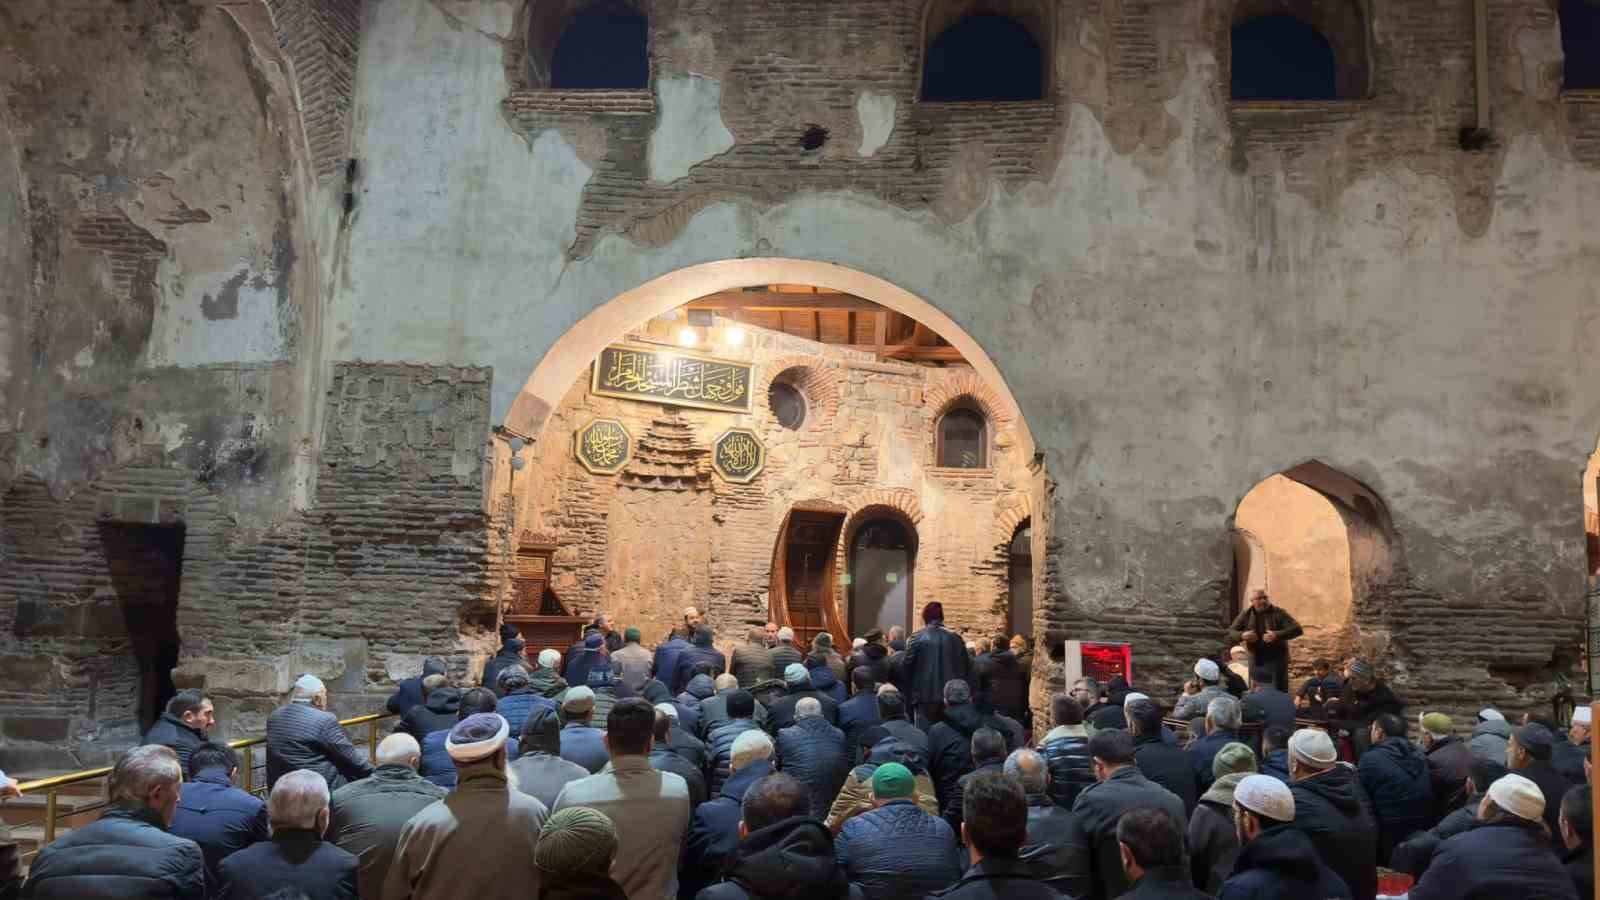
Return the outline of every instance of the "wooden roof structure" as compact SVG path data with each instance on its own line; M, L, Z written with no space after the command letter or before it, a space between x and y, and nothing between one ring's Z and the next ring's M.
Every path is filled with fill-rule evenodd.
M866 299L849 294L827 291L812 286L779 284L719 292L692 301L684 307L690 311L706 311L731 320L824 343L848 346L876 353L879 359L895 359L931 365L966 364L960 352L931 329L911 318Z

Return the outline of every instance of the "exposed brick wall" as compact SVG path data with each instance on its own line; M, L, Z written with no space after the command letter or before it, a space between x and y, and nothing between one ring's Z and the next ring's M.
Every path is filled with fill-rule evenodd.
M266 0L282 48L292 66L298 93L298 104L314 170L319 177L327 177L341 171L348 153L349 121L357 61L363 0Z

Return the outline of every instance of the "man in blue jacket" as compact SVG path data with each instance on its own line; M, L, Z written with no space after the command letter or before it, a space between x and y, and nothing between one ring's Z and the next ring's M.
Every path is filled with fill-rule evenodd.
M845 821L834 845L837 859L865 900L890 900L894 898L922 896L952 884L961 876L959 845L953 829L943 818L928 813L915 803L916 783L911 771L899 763L891 762L878 766L872 776L873 809Z
M694 809L685 840L680 878L680 896L692 897L697 891L713 883L736 852L740 840L739 829L742 802L751 784L775 771L771 761L775 748L772 740L765 732L753 727L738 734L731 744L731 774L721 787L720 796Z
M220 866L222 895L230 900L266 900L290 888L307 900L359 900L358 857L323 839L330 820L330 795L326 781L315 771L299 770L281 777L273 786L268 804L272 828L271 841L263 841L230 855Z
M213 896L220 888L218 867L230 854L269 837L267 806L261 799L234 786L238 765L234 751L222 744L207 741L191 752L189 760L189 780L182 785L177 808L170 830L172 834L195 841L200 847L205 858L207 882Z
M1307 835L1291 826L1295 816L1295 799L1288 786L1271 775L1249 775L1235 786L1233 816L1242 849L1230 876L1219 889L1218 900L1350 900L1352 894L1341 878L1324 864Z
M1432 784L1426 757L1407 738L1405 721L1392 713L1382 713L1370 725L1371 746L1361 757L1358 766L1359 778L1372 803L1379 828L1379 861L1386 866L1394 848L1415 832L1428 827L1432 808Z
M1504 897L1549 900L1579 900L1574 884L1550 848L1543 819L1547 802L1536 783L1513 773L1494 781L1478 808L1478 825L1443 842L1409 895L1410 900L1499 900Z

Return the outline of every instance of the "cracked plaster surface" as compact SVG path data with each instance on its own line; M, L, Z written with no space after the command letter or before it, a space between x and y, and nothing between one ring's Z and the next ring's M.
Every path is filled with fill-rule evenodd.
M648 159L650 180L657 182L670 182L687 175L693 166L727 151L735 145L735 139L722 120L720 109L722 86L718 80L694 74L658 78L656 84L660 105L656 127L650 137Z

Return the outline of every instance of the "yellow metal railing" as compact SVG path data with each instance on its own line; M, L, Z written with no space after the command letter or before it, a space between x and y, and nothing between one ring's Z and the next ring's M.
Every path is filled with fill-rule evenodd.
M44 813L41 820L43 836L40 846L54 841L60 819L59 797L64 789L105 778L112 772L111 767L100 767L19 783L19 789L24 795L44 793L45 799ZM265 794L267 788L263 780L256 779L257 757L255 748L265 743L264 735L228 742L227 747L242 751L243 760L240 769L240 785L243 790L256 794ZM375 759L379 736L379 721L396 717L393 713L384 712L340 720L339 724L347 729L358 726L366 726L365 742L369 761ZM74 807L65 817L71 817L96 812L109 804L102 798L93 803ZM264 754L260 767L265 767Z

